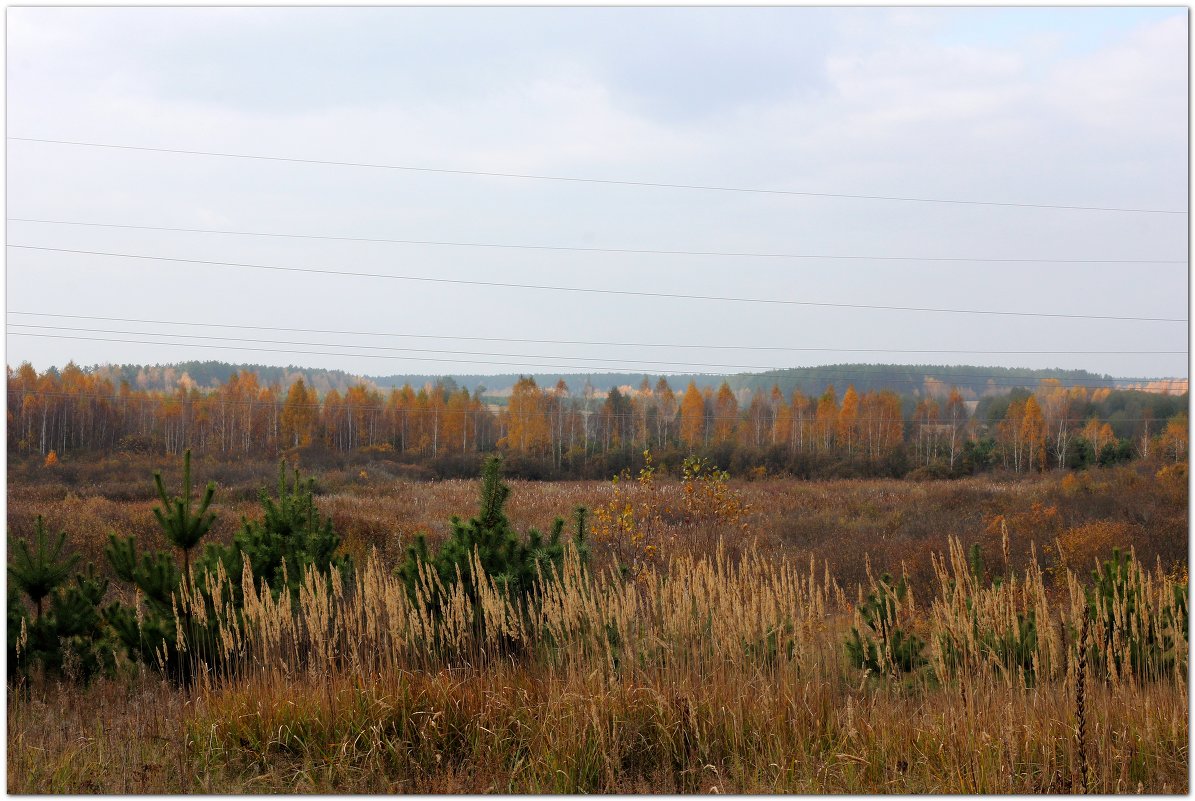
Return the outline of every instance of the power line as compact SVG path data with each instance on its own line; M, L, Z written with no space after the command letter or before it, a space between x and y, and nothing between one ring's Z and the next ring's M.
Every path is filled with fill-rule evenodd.
M713 350L746 350L800 352L957 354L984 355L1187 355L1187 351L1018 350L912 349L803 347L777 346L760 346L672 343L623 342L483 337L333 330L216 323L59 314L17 311L7 311L10 315L180 326L208 328L223 328L355 336L410 338L467 341L630 347L658 347Z
M585 370L592 374L597 372L594 365L535 364L527 362L510 362L479 359L459 359L334 352L252 347L233 345L209 345L197 343L152 341L23 332L8 332L8 336L19 336L87 341L247 351L376 359L395 361L439 362L556 369ZM928 380L934 380L944 384L959 379L986 380L989 385L997 387L1024 387L1029 382L1047 380L1040 377L1024 377L984 374L957 374L935 375L916 370L923 377L915 379L884 378L880 383L887 385L898 384L921 386ZM725 378L727 374L696 371L658 370L647 371L631 370L617 370L612 367L605 367L598 370L648 375L703 376ZM1115 388L1115 379L1097 379L1085 381L1078 379L1067 379L1073 383L1059 386L1065 388ZM819 379L856 377L862 381L875 377L868 371L835 370L821 375ZM770 373L788 369L820 369L815 368L772 368L762 373L744 373L739 375L768 377ZM331 347L351 348L351 345L325 345Z
M8 140L60 145L170 154L256 160L265 161L431 173L608 185L770 195L960 205L1157 214L1186 214L1186 210L1108 207L915 197L837 193L638 181L455 169L258 155L253 154L161 148L120 144L10 136Z
M9 248L83 255L104 256L165 262L254 269L298 273L330 275L444 284L640 297L816 307L979 315L1052 318L1186 323L1188 319L1137 316L1099 315L904 306L821 302L766 298L752 298L622 290L440 278L359 272L324 268L306 268L194 259L114 252L83 250L14 244L6 244Z
M18 336L132 344L158 345L196 348L310 355L316 355L376 359L395 361L439 362L558 369L581 370L594 370L592 365L584 366L556 364L533 364L526 362L512 362L469 359L433 358L409 356L390 356L375 354L369 354L248 347L233 345L208 345L197 343L167 342L105 338L19 332L8 332L8 336ZM657 370L653 374L721 376L720 373L694 373L679 371Z
M8 323L9 328L31 328L75 332L213 340L232 342L245 342L257 344L276 344L318 347L353 348L388 351L529 359L565 359L590 362L612 362L616 364L674 365L688 367L711 367L771 371L792 369L782 365L753 365L714 363L694 363L671 360L649 360L622 358L592 357L569 355L503 353L385 346L375 346L353 343L299 342L287 340L256 339L154 331L135 331L114 329L59 326L35 324Z
M590 362L610 362L630 364L696 366L768 371L786 368L777 366L682 362L654 360L597 358L568 355L498 353L366 345L350 343L306 342L188 334L179 334L157 331L137 331L9 323L9 328L16 327L92 333L104 333L124 335L166 337L272 344L294 345L318 347L361 348L372 350L494 357L529 359L566 359Z
M211 391L196 398L189 396L181 397L169 394L147 395L91 394L26 390L9 386L7 392L27 396L143 403L192 402L211 399L215 396ZM495 409L465 409L395 408L388 405L351 403L342 397L341 401L349 411L386 411L392 409L405 416L428 415L438 416L495 414ZM220 398L219 402L224 405L257 407L271 405L287 405L296 408L323 409L327 402L307 403L290 403L284 398L276 397L270 400L252 399ZM1092 417L1072 419L1068 417L1060 421L1064 423L1086 423L1092 420L1101 423L1157 422L1167 418L1123 418L1117 419ZM617 419L631 419L640 413L634 412L604 412L574 408L570 412L576 414L588 414ZM868 418L860 416L860 422L894 423L898 422L916 425L917 420L900 418ZM732 420L741 421L748 409L744 409L737 415L702 415L704 421ZM517 413L519 417L551 417L557 415L556 411L523 410ZM802 420L792 419L793 426L800 423L817 424L813 418ZM678 404L672 416L679 416L681 412ZM507 407L499 407L498 412L509 411ZM569 400L580 400L576 397L569 396ZM544 393L549 394L550 390L544 389Z
M781 259L886 261L1052 264L1187 264L1187 260L1131 259L1080 259L1034 258L884 256L858 255L680 250L565 246L381 238L193 228L53 220L9 217L7 221L42 224L136 230L330 241L477 248L602 253Z

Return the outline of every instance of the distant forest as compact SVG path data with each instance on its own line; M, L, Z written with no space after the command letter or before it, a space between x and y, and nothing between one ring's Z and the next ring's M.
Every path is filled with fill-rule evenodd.
M168 364L142 365L133 364L99 365L84 370L107 380L116 388L126 381L132 388L144 391L173 392L180 386L194 386L203 390L210 390L225 384L234 376L243 372L256 374L258 382L264 385L276 384L285 389L299 379L322 395L334 389L345 393L352 385L371 381L367 378L342 371L291 366L283 367L249 364L234 364L216 361L188 361Z
M758 373L720 374L669 374L666 379L674 386L684 387L691 381L701 388L717 388L724 380L733 391L769 391L776 385L786 396L797 390L807 395L820 393L828 385L854 385L859 392L892 388L906 394L916 394L928 384L931 394L942 386L958 388L968 399L1006 392L1013 386L1036 386L1041 379L1056 379L1065 384L1080 383L1113 385L1117 379L1083 370L1038 369L967 366L868 364L836 364L813 367L789 368ZM587 374L536 373L532 375L539 386L553 386L561 379L577 392L583 393L586 384L602 394L615 387L638 387L645 378L654 381L658 376L648 373L606 373ZM472 392L483 386L483 395L498 392L504 396L525 374L501 374L497 375L458 375L452 377L453 386L463 387ZM379 388L432 385L445 380L443 376L421 375L391 375L371 378Z
M943 386L957 388L967 400L1005 393L1015 386L1034 387L1043 379L1055 379L1064 384L1115 385L1143 384L1145 380L1120 378L1079 370L1012 368L965 365L911 365L851 363L775 370L757 373L719 374L669 374L666 379L674 386L685 387L691 380L700 388L718 388L723 381L740 396L777 386L786 396L797 390L807 395L818 394L828 385L852 385L860 392L888 389L915 396L940 392ZM252 372L262 386L274 385L285 391L300 378L311 388L321 397L333 389L342 394L359 383L380 390L441 385L452 391L463 388L474 394L478 391L492 403L504 404L515 384L529 374L461 375L400 374L385 376L369 376L319 368L238 364L216 361L191 361L166 364L142 365L136 364L98 365L81 369L111 382L114 388L127 381L134 390L174 392L180 385L209 391L223 385L239 373ZM657 375L646 373L606 372L598 373L530 373L541 388L564 381L579 395L588 387L603 397L612 388L638 387L645 379L655 382Z
M426 465L432 475L472 475L482 454L497 451L508 454L515 473L536 477L601 477L638 463L648 448L675 462L686 453L704 454L736 472L785 472L800 476L903 475L951 476L1000 468L1018 473L1104 464L1165 454L1177 461L1186 454L1188 397L1098 386L1105 379L1078 371L1063 374L1070 383L1036 372L973 367L810 368L767 376L728 376L716 386L616 374L608 392L560 379L551 385L521 376L499 404L453 379L387 389L344 373L277 368L225 372L217 363L188 363L166 367L82 369L75 365L39 373L27 363L8 371L8 453L56 459L125 452L176 454L187 448L222 458L303 453L316 460L323 454L357 454L381 460ZM319 391L334 380L348 385ZM638 377L636 385L613 382Z

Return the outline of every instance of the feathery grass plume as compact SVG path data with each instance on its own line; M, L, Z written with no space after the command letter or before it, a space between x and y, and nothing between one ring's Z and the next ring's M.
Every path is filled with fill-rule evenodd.
M1185 670L1188 640L1187 588L1163 573L1159 565L1152 575L1145 571L1132 553L1113 548L1112 558L1092 572L1093 585L1086 589L1087 609L1094 622L1093 637L1098 646L1093 652L1094 666L1110 680L1117 681L1129 677L1151 680L1169 676L1177 669Z
M396 572L405 585L412 600L425 607L432 618L422 624L447 628L459 645L464 623L460 605L451 605L446 589L465 593L474 609L467 621L477 641L494 642L495 636L511 648L521 639L510 615L527 615L527 603L538 580L553 579L559 574L564 554L564 519L556 518L546 539L536 528L520 535L511 525L504 510L511 488L501 479L502 459L496 456L486 461L482 477L479 514L467 521L452 517L450 538L432 555L425 535L418 535ZM580 555L586 554L585 513L578 510L573 540ZM448 605L455 614L444 614Z
M1152 793L1187 789L1187 685L1184 655L1148 681L1132 671L1130 643L1157 629L1181 576L1142 569L1135 606L1105 604L1113 631L1105 646L1097 615L1090 617L1087 649L1076 647L1094 576L1060 571L1046 580L1034 557L1018 568L1019 553L995 576L957 542L924 564L904 553L918 605L906 596L896 613L899 627L923 640L932 670L864 674L842 656L852 625L874 639L825 565L785 551L745 548L731 528L725 544L671 543L631 582L610 565L590 569L565 536L558 570L538 565L529 595L517 603L471 549L467 569L479 585L472 598L455 572L446 583L432 564L421 565L413 598L384 549L364 549L352 576L297 567L286 574L302 591L275 593L240 565L241 602L216 564L209 579L195 569L191 585L177 587L179 603L197 603L208 586L212 605L191 614L222 625L214 645L228 665L181 689L145 676L130 683L98 679L87 696L56 682L9 696L10 790L69 790L181 792L635 792L840 793L949 791L962 793L1121 792L1139 785ZM511 520L537 519L580 489L552 487L515 493ZM1037 631L1029 669L983 632L1015 632L1019 616L1031 612ZM1087 780L1080 779L1075 687L1079 651L1087 654L1083 706ZM443 502L467 503L475 483L428 487ZM848 528L850 488L836 497L819 488ZM1096 650L1121 654L1115 675L1097 668ZM357 498L339 496L320 506L342 511ZM1030 541L1025 529L1011 525L1015 548ZM959 661L946 662L946 640L958 643ZM839 570L857 571L853 562L828 552ZM996 537L984 541L990 556L1003 549ZM440 597L441 612L429 614L425 600ZM51 708L63 725L43 725ZM947 490L919 488L919 499Z
M1078 792L1085 794L1088 790L1088 776L1089 770L1086 749L1086 695L1088 656L1090 648L1090 616L1084 614L1078 642L1079 654L1076 665L1075 686L1076 748L1078 755L1079 781Z
M1039 647L1038 612L1045 600L1045 589L1035 564L1028 568L1023 582L1012 574L990 579L986 577L980 548L976 544L965 558L960 540L952 536L949 542L949 568L935 556L933 561L940 585L940 594L931 604L931 616L940 636L931 646L936 676L943 681L960 671L967 673L992 668L1008 681L1031 685L1036 679L1038 668L1049 665L1048 658Z
M352 570L352 558L338 551L342 539L334 528L331 518L322 516L314 501L315 479L310 477L303 481L298 469L294 468L291 482L287 481L287 465L284 459L278 462L277 499L270 496L264 488L258 494L263 517L259 520L243 518L241 528L234 537L232 550L214 554L235 570L237 559L249 559L254 575L258 580L265 580L275 592L285 589L294 594L300 591L299 582L307 566L314 565L322 572L335 571L345 575Z
M850 637L846 642L847 655L853 665L881 675L895 675L914 671L927 663L923 653L925 642L902 624L902 613L911 603L911 596L905 576L895 583L890 575L885 572L872 586L865 601L857 608L858 624L852 627Z

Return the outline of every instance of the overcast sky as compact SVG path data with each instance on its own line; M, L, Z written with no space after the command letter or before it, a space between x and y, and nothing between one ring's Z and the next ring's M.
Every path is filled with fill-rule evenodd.
M544 372L570 366L624 370L735 371L703 364L773 367L879 361L1082 368L1119 375L1187 376L1187 324L1170 322L953 314L570 293L277 271L29 250L20 245L406 276L833 303L1187 319L1187 216L1172 214L906 202L550 181L116 150L9 140L7 147L7 362L35 366L204 359L331 367L367 374ZM8 8L7 136L457 170L839 194L1185 211L1188 197L1188 26L1186 8L988 8L191 9ZM871 259L796 259L464 247L170 232L15 222L11 218L362 238L614 249L867 256ZM738 350L374 337L221 327L215 325L464 337L812 348L1014 351L1183 351L1180 355L972 354ZM172 339L173 345L12 336L17 331L78 337L164 341L163 331L232 339ZM25 316L15 312L203 323L204 327ZM1128 263L972 262L945 259L1115 260ZM370 358L233 349L229 347L386 355ZM385 347L484 352L489 356L377 350ZM14 328L13 324L100 329L104 332Z

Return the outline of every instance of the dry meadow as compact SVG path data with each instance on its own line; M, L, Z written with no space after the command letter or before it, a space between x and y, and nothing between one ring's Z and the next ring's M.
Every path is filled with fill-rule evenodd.
M8 687L8 790L15 793L328 792L442 792L1185 793L1188 789L1188 703L1186 614L1187 488L1185 471L1138 466L1002 481L988 477L947 482L742 480L689 484L658 472L611 482L514 482L508 513L516 528L541 528L580 505L593 509L588 566L570 549L561 575L521 606L489 584L473 600L424 575L419 591L449 598L435 620L392 572L413 534L426 531L433 543L447 535L449 518L476 510L477 481L417 482L369 466L322 473L317 504L332 519L359 568L347 583L310 573L297 601L247 591L243 618L223 627L218 647L230 668L178 689L146 671L78 686L49 679ZM9 537L27 535L37 513L99 567L107 533L134 534L156 547L147 463L127 462L62 474L19 466L9 474ZM274 466L200 464L196 476L218 480L216 539L230 539L242 516L257 515L256 487L268 483ZM1133 550L1137 558L1115 594L1090 600L1093 567L1116 547ZM875 648L867 665L847 656L852 639ZM902 637L920 642L917 659L903 661ZM987 567L978 576L967 559L977 544Z

